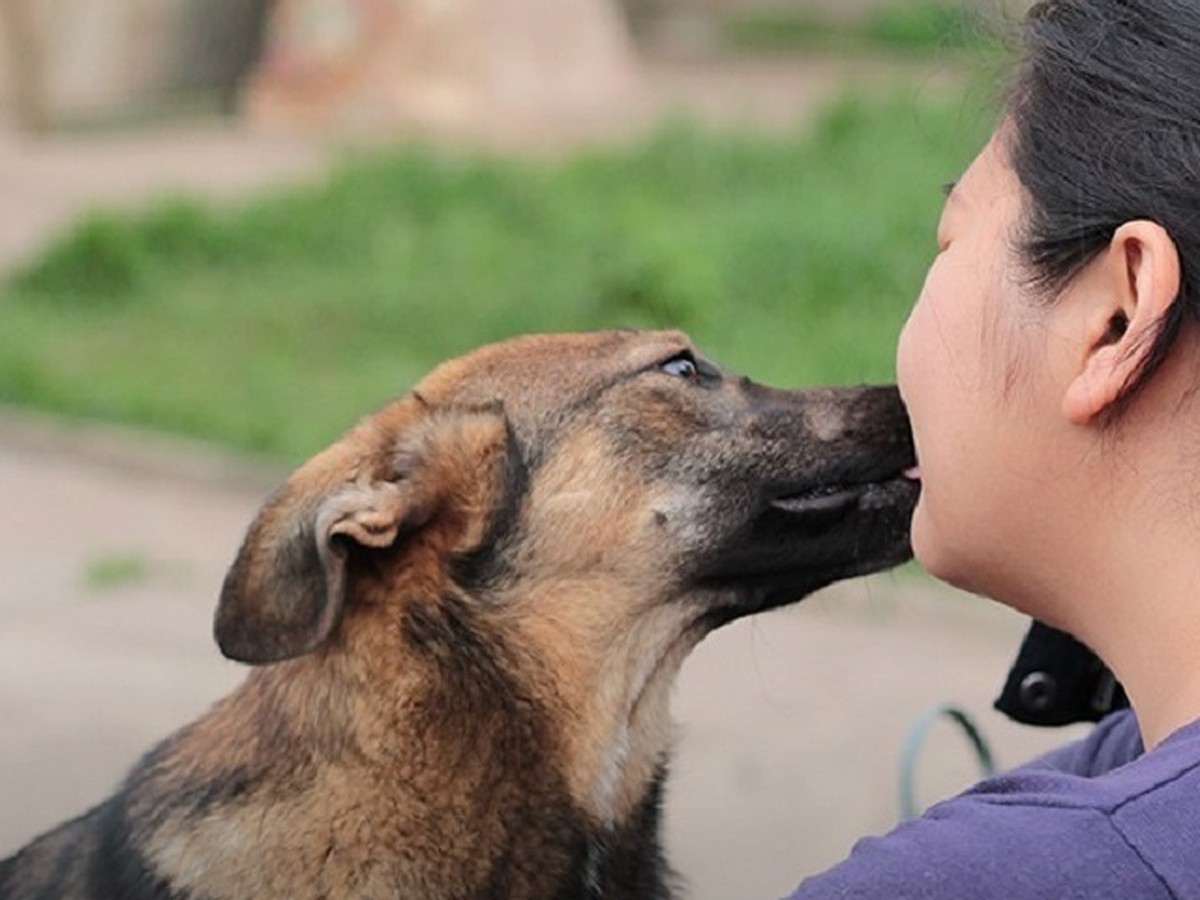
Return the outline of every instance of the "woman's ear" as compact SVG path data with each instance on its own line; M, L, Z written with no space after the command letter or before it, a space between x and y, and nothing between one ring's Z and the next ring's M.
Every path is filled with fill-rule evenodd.
M1180 289L1181 272L1177 248L1164 227L1147 219L1127 222L1115 231L1107 250L1092 263L1092 286L1082 304L1083 350L1063 397L1062 412L1072 424L1085 425L1112 408L1128 386L1134 382L1152 348L1160 328Z

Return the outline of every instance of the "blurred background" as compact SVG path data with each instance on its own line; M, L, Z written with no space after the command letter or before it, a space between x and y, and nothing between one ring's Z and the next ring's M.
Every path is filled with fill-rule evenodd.
M956 177L990 130L1021 0L111 0L0 0L0 660L0 855L105 794L148 743L202 710L243 674L218 658L207 628L221 576L254 509L276 478L446 357L518 332L627 326L684 327L722 364L775 384L893 381L893 344L931 258L943 184ZM668 848L696 898L776 895L896 820L897 764L907 728L931 704L952 699L976 716L1008 765L1065 738L1004 723L990 709L1025 624L1013 615L933 583L912 567L833 588L802 606L715 634L687 665L676 700L681 742L668 797ZM934 731L919 773L922 803L961 789L977 774L966 746L952 733Z

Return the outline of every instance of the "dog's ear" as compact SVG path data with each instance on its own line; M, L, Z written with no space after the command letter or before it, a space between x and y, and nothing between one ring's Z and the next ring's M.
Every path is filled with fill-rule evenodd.
M465 501L463 485L454 483L456 474L469 473L471 483L481 483L484 468L508 442L507 420L500 409L427 414L403 425L403 434L370 419L345 439L300 468L257 515L224 582L214 622L214 636L224 656L248 663L270 663L301 656L320 648L336 630L346 601L348 557L352 546L387 549L402 535L422 528L444 508Z
M352 481L314 496L294 479L269 501L253 523L223 585L214 623L215 638L224 656L251 664L274 662L310 653L326 641L337 625L343 609L346 577L346 561L351 541L367 547L386 547L395 540L406 517L405 484L390 482Z

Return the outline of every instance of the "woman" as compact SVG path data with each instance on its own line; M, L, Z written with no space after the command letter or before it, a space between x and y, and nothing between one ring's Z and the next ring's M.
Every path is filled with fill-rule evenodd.
M1078 638L1097 653L1127 690L1132 709L1107 717L1088 738L1021 769L988 780L882 837L860 841L846 862L801 884L796 898L1169 898L1200 897L1200 327L1200 0L1063 0L1037 4L1025 21L1026 48L1000 126L949 194L938 231L939 252L898 344L898 379L913 421L923 492L913 520L914 554L931 573L962 588L992 597Z

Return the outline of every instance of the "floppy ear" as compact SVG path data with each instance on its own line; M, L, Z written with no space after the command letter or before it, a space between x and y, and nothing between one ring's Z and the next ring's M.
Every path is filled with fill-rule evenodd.
M1151 350L1153 342L1180 290L1181 272L1177 249L1169 234L1159 224L1144 219L1124 223L1115 232L1108 248L1097 261L1096 284L1081 312L1082 353L1062 399L1063 414L1075 425L1085 425L1111 408L1136 379Z
M457 506L474 510L488 507L470 492L485 490L494 464L507 451L508 423L498 406L482 410L433 412L423 409L419 421L388 425L386 412L299 469L257 515L224 582L214 622L214 635L224 656L248 663L270 663L301 656L322 647L338 627L346 601L347 559L352 543L367 548L387 548L402 534L420 529L442 510Z
M381 548L393 543L411 510L403 483L355 481L342 484L321 495L305 495L302 483L288 483L262 510L252 525L224 582L214 622L214 635L224 656L250 663L270 663L310 653L326 641L339 623L345 601L346 561L350 543Z

